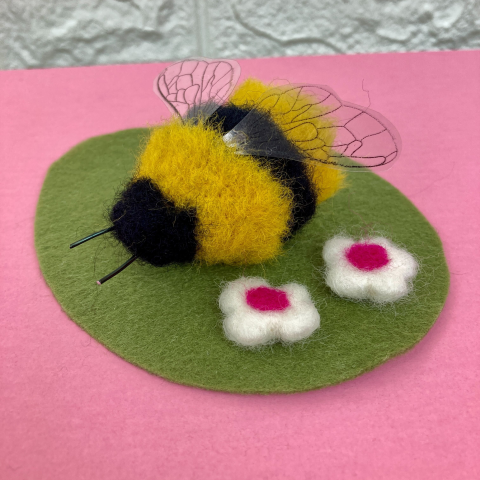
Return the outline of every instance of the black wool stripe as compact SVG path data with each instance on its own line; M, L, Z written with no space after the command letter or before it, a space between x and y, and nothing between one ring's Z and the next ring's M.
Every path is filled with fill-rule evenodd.
M195 230L198 220L194 209L179 209L173 202L166 199L162 193L150 179L142 178L130 183L117 200L110 213L110 220L114 226L113 235L128 249L130 253L155 266L163 266L173 263L192 262L199 247L195 235Z
M290 224L290 234L294 233L313 217L316 207L316 193L307 172L307 165L301 161L268 157L255 157L262 166L269 169L273 176L279 180L293 192L293 199L292 218ZM252 107L246 106L240 107L231 103L219 107L208 121L210 124L217 125L223 135L231 130L252 111ZM276 125L269 115L257 110L252 113L256 116L256 122L261 128L264 133L262 137L271 137L282 143L281 150L287 150L298 151L294 145L286 138L280 127Z

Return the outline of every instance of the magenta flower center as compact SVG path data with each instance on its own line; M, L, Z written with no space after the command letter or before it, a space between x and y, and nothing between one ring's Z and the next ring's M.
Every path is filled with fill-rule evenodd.
M361 270L370 271L378 269L388 264L389 262L387 251L383 246L377 244L357 243L351 246L345 253L347 260L355 267Z
M289 307L290 305L286 292L281 290L263 286L250 289L246 292L246 301L249 306L260 311L281 311Z

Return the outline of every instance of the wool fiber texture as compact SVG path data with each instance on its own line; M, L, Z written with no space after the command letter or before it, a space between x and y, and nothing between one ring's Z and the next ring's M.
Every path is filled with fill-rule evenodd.
M279 182L252 157L236 155L234 148L227 146L214 128L201 122L184 125L179 119L173 119L168 123L153 130L146 148L141 157L133 181L149 179L156 185L166 198L172 201L179 209L195 209L198 221L195 233L199 244L195 259L209 265L217 263L236 264L256 264L275 257L281 252L283 238L288 235L293 196L290 190Z
M130 255L112 234L106 234L72 250L67 246L79 238L108 226L108 213L114 204L119 185L128 183L135 168L135 154L139 155L150 131L144 129L134 129L90 139L75 147L52 165L44 182L38 205L35 224L35 243L41 269L56 298L69 317L99 342L126 360L152 373L178 383L210 389L243 393L288 393L316 389L353 378L412 348L428 331L440 313L448 291L449 275L440 240L432 227L410 201L391 185L373 173L349 174L349 188L342 190L319 206L312 220L284 245L285 254L263 264L240 267L223 265L201 266L189 263L158 268L136 262L104 285L98 286L95 281L124 262ZM223 335L222 312L217 302L223 285L242 277L264 277L273 287L295 282L306 286L321 317L321 326L306 339L286 347L278 343L252 349L237 346ZM413 292L395 304L379 306L370 302L354 302L336 296L325 283L319 271L326 268L322 253L325 242L343 229L349 237L358 237L365 225L359 223L359 217L416 257L421 266L413 283Z
M277 288L286 293L289 305L282 309L263 311L251 307L246 298L250 290L271 286L264 279L257 277L241 278L226 284L219 298L219 305L224 315L223 324L225 335L228 339L242 346L251 347L268 344L278 341L286 343L291 343L306 339L320 326L320 316L305 286L295 283L291 283Z
M164 266L171 263L193 262L198 246L195 235L197 224L195 208L179 208L171 201L166 198L150 179L142 179L128 185L112 209L110 215L110 220L115 227L113 234L132 254L155 266Z
M418 270L418 264L412 255L404 249L400 248L388 239L381 237L376 237L358 242L353 239L341 236L336 236L326 242L323 251L323 256L326 266L325 283L339 296L356 300L369 300L379 303L394 302L406 296L413 288L413 280ZM382 247L388 258L385 264L380 268L370 268L368 263L378 262L378 258L362 258L364 268L359 268L358 262L355 266L349 256L353 247L361 247L366 245Z
M289 189L292 195L291 214L289 221L289 236L293 234L313 217L318 201L317 196L318 190L314 183L311 169L306 162L291 159L277 158L273 155L269 157L253 156L259 165L269 171L271 175ZM298 150L286 136L285 132L276 124L268 113L257 109L248 104L240 107L231 103L219 108L212 117L207 120L208 124L217 125L223 136L235 125L235 121L239 121L248 114L250 119L253 114L257 126L261 126L263 133L260 139L253 135L249 139L249 144L254 150L258 141L261 145L264 138L272 139L274 145L284 151L291 150L297 157L299 154Z
M328 129L329 123L319 117L300 127L292 128L290 124L299 113L294 111L287 114L290 104L283 102L278 102L273 109L273 120L283 119L278 124L283 131L287 139L300 149L306 145L312 137L311 122L314 124L316 136L316 129L325 132L323 137L319 137L316 141L309 145L309 153L320 160L326 160L325 155L321 149L325 143L331 144L331 138L334 133L331 129ZM312 181L315 189L316 200L318 204L334 195L338 190L344 186L345 174L342 170L334 168L320 162L310 161L307 164L308 174ZM252 108L272 86L265 84L254 78L249 78L243 82L230 98L231 103ZM306 95L303 99L303 105L309 104L311 100ZM264 107L271 107L275 103L273 99L271 103L265 102ZM323 113L322 107L318 106L318 114ZM301 107L302 103L298 101L297 108Z
M343 184L343 173L336 169L314 162L305 163L293 160L255 157L236 154L236 148L225 143L222 137L249 113L257 115L257 121L275 138L289 148L295 149L297 144L302 145L310 133L307 125L291 129L287 125L293 118L293 114L285 111L288 106L280 102L271 109L271 114L251 109L269 87L253 79L243 83L237 90L228 104L220 107L209 119L191 118L185 122L175 117L165 124L153 129L145 149L138 161L132 183L114 208L111 217L114 222L119 219L121 231L116 235L132 253L139 252L142 260L154 259L153 265L164 265L182 258L191 258L192 247L196 249L194 259L208 265L219 263L234 265L257 264L274 258L282 252L282 243L312 218L317 205L334 194ZM128 191L139 191L135 183L152 183L166 202L176 207L179 222L171 208L149 208L145 212L133 205L130 213L127 198L134 198ZM146 231L165 232L168 239L158 244L168 243L166 251L174 253L170 259L147 248L154 241L147 238ZM167 215L158 225L146 226L146 218L155 223L155 213ZM175 244L186 246L185 256L175 249ZM186 236L193 223L195 240ZM332 135L331 129L325 128L326 135ZM283 123L276 124L275 119L281 118ZM180 230L175 241L177 226ZM321 120L313 119L320 125Z

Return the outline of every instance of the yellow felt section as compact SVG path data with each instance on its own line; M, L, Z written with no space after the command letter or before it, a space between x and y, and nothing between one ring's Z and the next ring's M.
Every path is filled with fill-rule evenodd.
M311 161L308 166L307 170L317 195L317 204L318 204L331 197L340 189L344 187L345 183L344 181L346 177L345 173L333 167Z
M264 93L270 89L275 87L271 85L267 85L259 80L250 77L248 78L238 86L231 96L229 100L234 104L239 106L246 105L252 105L256 104Z
M223 263L232 265L260 263L277 256L281 251L283 237L287 234L292 206L292 192L272 176L268 170L259 166L253 157L237 155L234 148L227 146L216 130L201 123L196 125L192 123L182 124L179 119L174 119L160 127L153 129L148 143L137 164L134 180L148 177L159 187L164 195L179 207L195 208L199 222L196 234L200 246L196 259L207 264Z
M268 110L281 128L288 139L301 149L308 148L311 155L319 160L327 160L328 156L324 149L325 144L333 144L334 128L324 128L330 126L329 122L318 117L324 109L320 106L312 105L316 101L307 95L294 96L287 94L283 95L284 90L291 87L290 85L277 87L266 85L257 79L249 78L242 83L230 98L231 102L239 106L256 104L260 101L260 107ZM322 202L336 193L343 185L345 174L340 170L319 162L309 161L308 173L317 193L317 203ZM268 90L272 91L272 97L260 100L263 96Z

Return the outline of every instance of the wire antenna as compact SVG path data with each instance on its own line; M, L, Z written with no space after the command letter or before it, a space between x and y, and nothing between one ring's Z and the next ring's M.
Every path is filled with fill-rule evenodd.
M138 258L137 255L134 255L130 258L123 264L109 274L105 276L99 280L97 282L98 285L101 285L118 274L126 268Z
M84 243L98 236L102 235L111 231L114 230L114 226L112 226L99 231L94 233L75 242L71 244L70 245L70 249L75 248L75 247Z

